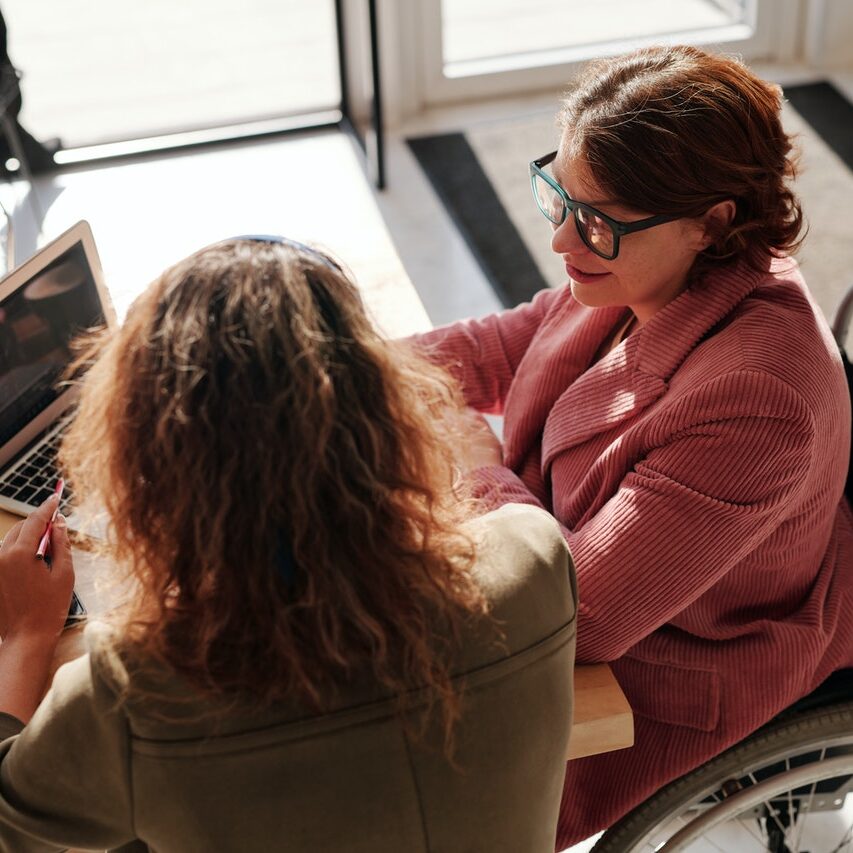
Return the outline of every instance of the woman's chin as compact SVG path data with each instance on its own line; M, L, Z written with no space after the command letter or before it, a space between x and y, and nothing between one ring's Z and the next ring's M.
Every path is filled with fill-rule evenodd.
M570 286L572 295L576 301L588 307L594 308L601 307L606 307L618 304L613 298L613 294L609 292L609 288L595 284L585 284L570 278Z

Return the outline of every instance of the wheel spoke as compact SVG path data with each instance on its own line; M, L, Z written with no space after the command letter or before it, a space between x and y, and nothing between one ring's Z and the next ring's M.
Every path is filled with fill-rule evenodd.
M839 843L830 853L839 853L844 847L848 847L853 839L853 825L847 830Z
M737 823L758 842L759 845L763 846L766 839L762 838L751 824L752 823L745 820L738 820Z
M759 844L759 846L763 849L765 841L753 827L752 829L747 822L739 820L736 824L753 839ZM723 853L729 853L731 852L719 846L707 833L702 836L704 842L712 846ZM681 821L683 825L691 822L679 814L676 818Z
M811 812L814 801L815 790L818 782L814 782L810 787L809 796L807 802L807 808L804 810L801 802L800 814L803 816L801 821L798 820L797 830L795 840L795 850L799 850L801 843L804 830L805 820ZM824 746L820 752L819 761L824 761L826 754L826 749Z
M787 792L788 810L788 826L783 834L787 846L788 840L789 842L788 830L792 828L792 824L796 824L797 820L797 816L794 810L793 792L790 788ZM785 767L787 772L791 771L790 757L786 755L785 762ZM793 853L797 853L798 848L793 851Z
M770 803L766 801L761 801L767 810L768 816L772 817L774 821L782 833L783 834L783 838L786 837L786 830L777 817L778 812L774 809ZM751 771L748 775L754 786L757 785L758 781L755 776Z
M684 850L697 838L704 837L716 827L754 812L755 808L761 808L766 831L771 820L785 832L778 816L779 812L771 806L772 801L784 794L790 786L794 789L808 785L817 780L834 778L841 775L853 775L853 754L846 753L822 762L812 762L746 787L717 806L703 813L673 834L662 848L672 853Z
M779 846L791 853L806 850L815 853L853 853L853 801L837 812L829 800L824 807L823 780L853 776L853 700L845 697L844 704L804 711L781 720L664 789L601 837L601 853L650 853L664 849L670 853L703 850L709 853L730 853L734 850L756 853Z

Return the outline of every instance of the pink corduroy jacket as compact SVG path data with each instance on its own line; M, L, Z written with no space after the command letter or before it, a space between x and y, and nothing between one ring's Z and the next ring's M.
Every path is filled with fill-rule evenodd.
M561 522L577 567L579 594L577 657L580 662L609 661L635 713L635 747L568 763L557 843L558 850L605 827L664 785L741 739L841 667L853 665L853 518L842 496L851 432L849 396L836 346L793 261L779 260L763 275L741 266L715 272L680 295L597 363L593 357L625 315L625 308L587 308L574 300L568 287L540 292L532 302L481 320L460 322L418 337L433 359L450 366L461 379L468 402L480 411L504 414L504 464L476 471L477 490L492 505L513 502L542 504Z

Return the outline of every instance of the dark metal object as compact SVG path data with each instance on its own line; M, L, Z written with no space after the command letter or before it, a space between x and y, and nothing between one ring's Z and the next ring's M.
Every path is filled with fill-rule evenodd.
M381 77L377 7L375 0L335 0L341 94L342 127L355 139L366 158L368 171L376 186L380 190L385 188L384 139L384 123L381 90ZM353 88L353 76L350 64L352 59L369 64L369 88L368 92L356 93ZM366 13L370 44L352 44L346 39L358 29L353 25L354 15ZM365 111L369 117L367 124L361 116Z
M28 190L27 197L32 209L37 226L41 227L44 218L44 214L36 195L29 163L18 129L16 117L13 113L13 105L20 97L20 75L10 64L2 64L0 68L0 126L10 151L19 164L21 175L28 184Z

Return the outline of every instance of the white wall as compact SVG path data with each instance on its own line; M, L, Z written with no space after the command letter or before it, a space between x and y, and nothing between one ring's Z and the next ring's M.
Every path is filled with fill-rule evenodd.
M853 2L849 0L806 0L807 8L804 59L808 64L821 68L830 68L853 69Z

